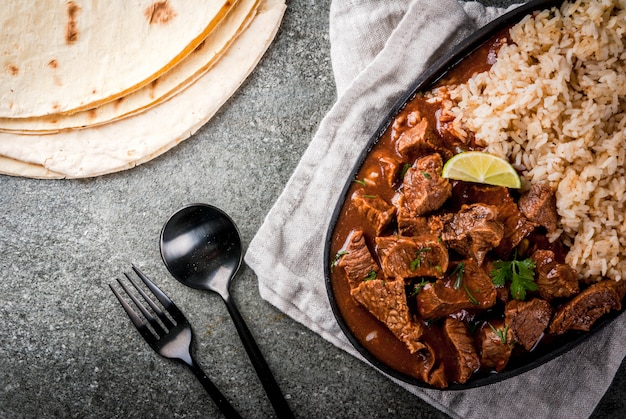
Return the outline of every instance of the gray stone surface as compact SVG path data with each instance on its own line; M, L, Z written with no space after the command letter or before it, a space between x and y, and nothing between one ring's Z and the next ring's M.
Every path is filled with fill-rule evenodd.
M169 276L159 257L158 241L161 225L174 210L189 202L209 202L226 210L238 222L246 247L286 183L322 119L336 98L329 55L328 14L330 1L291 1L278 36L255 72L212 121L191 138L163 156L130 171L88 180L43 181L0 176L0 369L0 418L83 417L214 417L219 414L201 386L184 366L167 361L154 354L128 321L107 286L134 262L167 292L187 314L196 331L198 361L246 418L272 417L273 412L256 377L225 308L218 296L185 288ZM245 266L233 285L233 296L298 417L405 417L438 418L446 416L268 305L260 298L254 273ZM594 417L614 417L623 414L626 386L623 365L614 383L596 410ZM503 5L509 1L484 2Z

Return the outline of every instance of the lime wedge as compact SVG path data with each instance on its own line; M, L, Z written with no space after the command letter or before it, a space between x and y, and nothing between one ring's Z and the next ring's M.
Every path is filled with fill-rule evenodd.
M484 152L474 151L459 153L446 162L443 168L442 176L445 178L492 185L503 186L510 188L521 188L521 181L519 175L509 162L499 157Z

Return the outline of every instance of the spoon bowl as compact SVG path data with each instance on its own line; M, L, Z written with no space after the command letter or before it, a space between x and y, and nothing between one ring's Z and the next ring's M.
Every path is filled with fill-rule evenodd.
M242 258L242 246L239 232L233 220L224 212L218 208L204 204L193 204L185 207L173 214L165 224L162 231L160 247L163 260L170 273L178 280L186 285L196 289L215 291L225 298L231 281L236 274L241 264Z
M239 232L233 220L224 212L218 208L207 204L190 204L177 211L166 221L161 232L160 244L161 256L168 270L178 281L192 288L211 291L220 295L227 308L248 355L271 403L279 418L291 418L293 415L272 373L230 294L230 283L237 273L242 262L242 246Z

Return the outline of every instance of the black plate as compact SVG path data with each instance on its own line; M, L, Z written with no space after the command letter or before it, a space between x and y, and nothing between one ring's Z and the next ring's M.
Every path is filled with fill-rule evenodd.
M433 389L435 388L416 378L401 373L383 363L371 354L355 337L343 318L334 296L330 272L333 256L330 251L335 226L352 181L371 150L385 132L395 117L417 93L429 89L453 68L501 30L516 23L529 13L561 5L564 0L535 0L519 7L493 21L462 42L453 50L440 59L419 77L383 121L378 130L372 137L360 157L345 185L334 211L325 241L324 264L326 289L334 315L343 332L357 351L376 367L391 376L413 385ZM589 332L570 331L553 339L548 343L525 355L511 360L503 372L488 374L475 374L464 384L451 383L445 390L461 390L483 386L510 378L533 369L571 350L593 335L620 315L621 311L612 311L596 322Z

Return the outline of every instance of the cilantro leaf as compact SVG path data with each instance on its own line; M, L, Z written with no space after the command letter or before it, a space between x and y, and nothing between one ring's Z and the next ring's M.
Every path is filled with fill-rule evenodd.
M505 343L506 345L508 336L509 325L504 325L506 326L502 329L497 329L490 323L488 323L489 326L504 345Z
M490 276L494 285L499 286L504 286L507 282L511 282L510 290L513 297L518 300L525 300L527 291L535 291L538 289L537 285L534 281L534 274L535 264L533 260L529 258L522 260L517 260L516 255L512 261L503 261L501 260L494 262L494 269L490 272Z
M457 264L457 265L451 274L452 275L456 275L455 281L453 287L456 289L460 289L462 283L465 265L464 261Z
M421 282L417 284L415 284L412 290L410 295L411 297L415 296L423 289L425 285L429 283L425 278L422 278Z
M338 251L331 263L331 272L338 263L342 256L343 256L349 253L350 252L344 251Z
M417 257L411 261L410 262L410 268L412 271L417 269L421 266L422 258L422 254L431 250L430 246L418 249L415 253Z
M363 280L363 281L367 281L376 279L377 277L377 273L375 270L371 270L368 274Z

